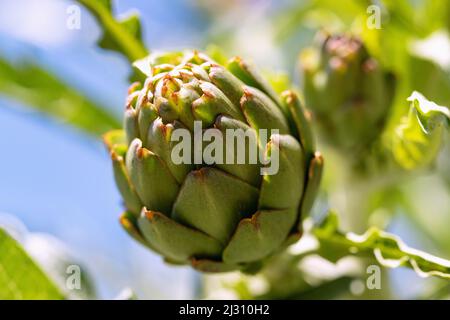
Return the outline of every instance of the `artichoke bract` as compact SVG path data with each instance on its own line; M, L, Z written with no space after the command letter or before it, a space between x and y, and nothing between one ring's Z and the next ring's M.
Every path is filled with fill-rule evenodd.
M259 268L266 259L300 238L301 232L301 218L310 211L320 182L323 163L321 155L315 151L309 124L297 95L291 90L278 95L273 89L251 66L239 58L234 58L224 65L220 65L204 54L194 51L185 53L154 54L134 64L147 76L145 83L135 83L130 88L125 110L124 129L109 132L104 137L112 158L115 179L127 209L120 220L126 231L138 241L163 256L167 262L177 264L190 264L198 270L208 272L223 272L237 270L250 272ZM197 159L196 151L205 152L214 141L203 139L199 147L194 138L197 124L201 125L201 134L212 128L216 139L222 139L228 147L231 138L225 133L231 130L250 133L245 141L246 150L253 147L264 155L263 160L250 164L248 152L239 162L237 145L223 152L232 162L212 162L206 158ZM179 140L173 138L181 131L193 134L188 142L188 148L179 153ZM263 171L277 150L278 166L275 172ZM277 131L268 136L267 144L261 136L262 130ZM174 160L174 154L179 154L185 161Z
M329 144L342 149L346 152L350 150L356 152L366 150L382 131L393 100L395 83L393 75L382 68L377 60L370 56L361 40L354 36L346 35L328 35L324 33L320 33L316 41L318 45L308 48L301 52L299 62L306 107L312 111L315 119L321 130L321 134Z

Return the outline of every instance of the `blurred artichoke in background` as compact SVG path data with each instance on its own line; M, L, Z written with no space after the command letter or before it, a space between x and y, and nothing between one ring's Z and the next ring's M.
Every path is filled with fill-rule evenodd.
M327 35L320 33L318 37L319 46L305 49L300 55L300 68L305 98L306 107L311 110L321 130L321 135L327 143L345 152L351 151L353 155L367 150L382 131L391 106L394 94L394 79L392 74L384 71L377 61L369 55L361 40L353 36L343 35Z
M251 272L259 269L266 259L301 237L301 220L311 209L320 181L323 161L319 153L315 152L311 131L296 94L289 90L278 96L262 77L248 64L236 57L221 66L203 53L195 52L154 54L134 64L148 77L144 82L131 85L125 113L124 130L112 131L105 135L105 142L111 153L116 182L123 197L127 211L121 217L121 223L132 237L164 257L167 262L177 264L190 264L198 270L208 272L222 272L237 270ZM178 146L172 137L179 128L195 134L195 127L199 120L204 131L213 128L225 145L229 145L227 129L249 132L256 138L245 140L245 161L239 161L237 146L223 152L234 161L221 164L204 160L179 163L173 160L173 152ZM275 175L260 170L267 167L267 162L249 163L249 151L253 147L270 160L278 150L279 167ZM260 135L260 129L278 130L278 134L270 134L266 142ZM196 157L197 146L191 139L192 151L182 158L190 160ZM214 141L202 142L199 151L206 151Z

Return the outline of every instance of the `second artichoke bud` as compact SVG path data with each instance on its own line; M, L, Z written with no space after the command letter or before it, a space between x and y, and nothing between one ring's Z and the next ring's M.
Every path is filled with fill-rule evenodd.
M121 218L121 223L128 233L141 243L163 256L166 261L177 264L190 264L200 271L219 272L234 270L255 271L265 259L282 249L301 235L301 218L310 210L319 185L323 161L315 150L310 129L299 100L294 92L288 90L279 96L253 68L239 58L232 59L225 65L220 65L205 55L197 52L152 55L136 65L148 76L145 82L131 86L125 110L124 130L108 132L104 137L111 154L116 182L124 200L126 211ZM203 153L213 142L198 145L188 146L182 156L185 161L174 161L173 154L177 152L179 131L195 137L198 124L204 131L213 129L216 139L228 141L227 130L249 132L257 140L246 140L245 147L252 146L270 159L278 149L279 164L276 172L269 174L262 170L265 164L240 161L217 163L195 158L197 146ZM239 157L239 150L233 148L224 152L232 161ZM261 138L261 130L279 132L268 136L268 142ZM248 160L250 154L244 154L243 160Z
M393 99L394 91L394 79L392 74L384 71L377 60L370 56L361 40L353 36L341 35L331 36L320 33L317 46L306 49L300 54L300 69L306 105L313 113L315 119L321 130L321 135L327 143L345 152L349 151L360 152L367 150L382 131Z

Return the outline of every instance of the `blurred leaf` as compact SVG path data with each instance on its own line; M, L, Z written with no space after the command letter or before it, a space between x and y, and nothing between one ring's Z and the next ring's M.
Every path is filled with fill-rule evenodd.
M354 22L355 18L366 14L366 9L370 4L370 0L343 0L339 1L329 0L312 0L308 1L297 1L294 5L287 8L278 13L275 17L275 32L277 41L284 41L292 36L297 32L302 29L302 25L307 27L311 27L311 22L315 22L314 27L318 27L326 29L329 31L336 29L336 20L339 21L340 27L344 25L349 26Z
M445 72L439 65L427 59L426 59L413 55L409 59L409 65L407 66L409 75L409 92L415 90L420 92L427 97L433 97L433 101L439 104L446 104L450 102L450 74ZM441 46L434 46L432 50L439 50Z
M450 112L449 108L444 106L440 106L433 102L426 99L420 92L414 91L411 96L406 100L412 102L412 109L416 111L417 118L422 128L425 133L430 133L437 128L441 126L442 122L448 124L450 120Z
M48 276L60 289L67 299L96 299L96 292L94 282L91 275L86 267L81 262L62 241L46 233L37 233L29 232L22 235L21 243L28 254L42 269ZM71 280L75 283L67 283Z
M447 283L441 283L435 286L431 292L422 296L419 296L418 299L423 300L449 300L450 298L450 283L446 282Z
M323 283L317 286L313 287L306 291L292 294L293 295L287 299L306 300L314 300L319 299L323 300L328 299L338 299L342 297L348 290L352 282L355 278L347 276L343 276Z
M16 241L12 238L2 229L0 229L0 300L21 299L64 299L63 295L56 286L33 261L19 245Z
M280 41L284 41L288 38L292 36L301 26L304 21L305 17L308 12L315 7L309 2L306 4L302 2L298 2L292 7L287 8L278 14L275 18L275 36L276 40Z
M117 296L115 296L114 300L138 300L138 299L135 293L132 289L128 288L125 288L121 290Z
M312 231L320 243L320 254L331 261L335 261L345 256L351 255L364 256L374 256L380 264L386 267L393 268L403 266L411 268L421 277L435 276L450 280L450 261L436 257L424 252L410 248L403 243L401 239L393 235L373 227L368 230L362 235L358 235L351 233L343 233L338 230L338 218L335 212L330 212L323 222Z
M97 105L47 71L38 66L23 62L18 66L11 65L9 62L0 58L0 93L8 97L18 101L41 112L63 121L88 133L95 135L99 135L111 129L120 127L120 122L110 113Z
M426 35L425 29L417 24L415 19L416 17L414 9L409 0L385 0L381 2L387 9L389 13L390 23L391 23L411 33L422 36Z
M440 106L426 99L423 95L415 90L407 100L411 102L410 110L408 115L402 118L400 123L395 129L390 146L395 161L401 166L407 169L413 169L430 164L436 157L440 148L443 133L450 121L450 112L448 108L444 106Z
M205 53L209 56L215 61L220 64L223 65L227 64L229 58L226 54L222 48L215 44L209 44L206 48Z
M433 31L441 28L445 28L449 22L448 20L450 17L448 14L450 13L450 1L430 1L426 0L422 2L422 6L416 11L419 13L420 17L416 23L421 26L426 25L428 30Z
M87 8L95 17L103 30L103 36L99 41L99 45L103 48L116 51L122 54L131 62L133 62L146 56L148 52L142 40L141 24L137 13L133 13L122 19L118 20L114 18L112 11L112 5L110 0L76 0Z
M446 26L447 20L448 1L440 1L418 0L414 1L404 0L382 0L382 2L389 12L391 21L409 33L420 37L424 37L437 30Z
M338 299L342 298L348 294L350 282L358 277L359 273L354 266L347 267L346 270L330 263L324 268L319 264L324 263L319 260L325 260L317 255L316 248L312 248L297 254L287 252L273 257L268 263L259 275L268 283L268 290L263 293L252 294L259 299L313 299L321 297L321 299ZM314 265L318 267L312 268L305 267L305 263L310 265ZM250 291L251 293L251 285L247 283ZM307 259L313 259L308 264ZM242 299L246 297L240 296ZM325 269L329 271L322 271Z

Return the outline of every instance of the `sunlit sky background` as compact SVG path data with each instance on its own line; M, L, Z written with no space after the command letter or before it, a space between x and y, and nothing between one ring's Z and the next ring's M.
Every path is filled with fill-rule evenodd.
M49 233L64 241L90 270L101 298L112 298L123 288L131 286L141 298L191 298L196 294L198 275L186 267L167 267L158 256L134 243L122 230L117 220L122 208L120 198L114 184L109 157L101 143L75 130L44 117L10 100L0 98L0 212L15 215L32 231ZM128 66L126 60L117 54L100 50L94 45L101 32L87 11L81 10L81 30L70 30L66 28L67 8L75 3L69 1L47 0L2 0L0 7L0 55L18 63L22 60L32 60L52 71L66 81L120 116L127 87ZM122 0L116 2L116 12L122 13L134 8L141 12L145 41L151 49L166 49L203 46L209 22L192 1Z

